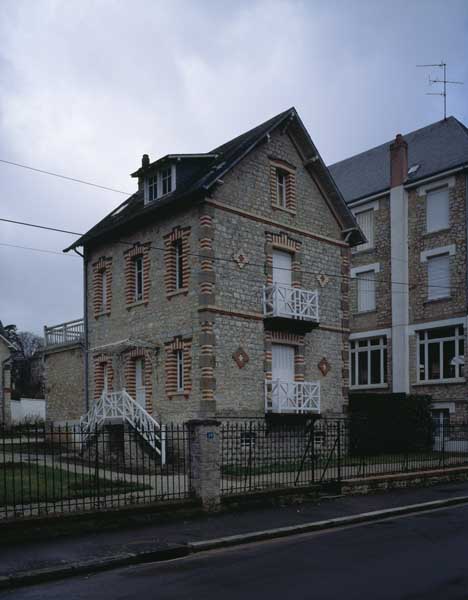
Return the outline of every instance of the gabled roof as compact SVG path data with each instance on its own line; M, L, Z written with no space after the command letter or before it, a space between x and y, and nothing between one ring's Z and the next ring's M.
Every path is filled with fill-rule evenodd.
M294 107L292 107L248 131L204 154L176 155L167 155L145 167L138 169L132 176L141 176L153 170L171 158L176 158L190 175L184 177L182 182L177 175L177 187L173 192L155 201L145 205L142 191L137 191L84 235L68 247L65 251L88 244L106 234L124 229L132 223L143 221L147 222L148 218L158 211L189 205L198 199L204 198L220 179L272 132L280 126L291 128L292 134L298 137L306 166L315 175L332 204L332 208L342 224L343 230L353 232L356 244L363 240L362 234L320 156Z
M468 129L453 116L409 133L403 136L408 145L408 168L419 164L418 170L407 181L416 181L463 165L468 163ZM329 165L329 169L347 203L351 202L386 191L390 186L390 145L393 140L339 162Z

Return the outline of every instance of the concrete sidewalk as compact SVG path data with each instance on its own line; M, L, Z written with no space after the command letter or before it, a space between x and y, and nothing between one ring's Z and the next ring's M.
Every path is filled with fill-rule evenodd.
M376 495L339 497L306 504L261 508L240 512L221 513L155 525L147 525L112 531L104 531L47 540L43 539L4 546L0 545L0 587L25 584L37 581L58 578L75 573L84 573L126 564L171 558L208 548L210 544L199 544L199 542L269 530L298 526L297 532L307 530L308 524L353 516L361 521L376 519L378 515L368 516L362 514L429 502L464 502L463 497L468 498L468 482L447 484L421 489L403 489ZM294 529L286 529L282 532L268 532L270 537L295 534ZM242 538L234 538L232 543L241 543ZM346 524L345 520L331 525ZM252 541L256 536L251 536L245 541ZM320 528L328 526L320 524Z

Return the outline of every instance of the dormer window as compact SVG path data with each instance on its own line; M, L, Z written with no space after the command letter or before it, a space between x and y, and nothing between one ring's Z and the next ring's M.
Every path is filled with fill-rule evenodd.
M175 165L170 165L159 170L146 178L144 191L145 195L145 203L151 202L168 194L175 190L176 186L176 169Z

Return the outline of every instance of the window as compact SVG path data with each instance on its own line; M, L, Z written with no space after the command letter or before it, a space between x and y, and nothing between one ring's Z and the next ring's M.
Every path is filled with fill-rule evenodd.
M386 336L379 337L360 340L352 340L350 343L350 354L351 380L350 384L352 387L375 386L381 386L387 384L387 343Z
M450 296L450 256L447 252L447 254L438 255L427 258L428 286L428 299L431 300L442 298Z
M279 169L276 170L277 194L277 205L283 208L287 208L287 173Z
M183 251L182 240L178 239L174 244L175 264L175 286L177 290L184 288L183 281L183 271L184 273L183 264Z
M374 311L376 307L375 300L375 271L373 270L359 273L356 275L357 281L357 304L358 312Z
M435 231L447 228L449 227L449 212L448 187L444 187L439 189L427 192L426 201L426 222L427 232Z
M148 177L145 182L145 203L153 201L175 190L175 179L176 169L175 165L171 165L162 169L158 170L155 174Z
M181 349L176 351L176 361L177 383L177 392L184 392L184 351Z
M143 256L137 256L134 260L134 274L135 278L134 291L134 300L139 301L143 299Z
M354 251L357 252L364 250L369 249L374 247L374 209L371 209L360 212L356 214L356 220L359 226L368 240L367 243L358 246L354 248Z
M107 286L107 272L108 271L105 270L101 271L101 310L106 312L107 308L108 301Z
M418 332L419 374L419 382L425 382L436 381L443 382L463 378L464 366L464 329L462 325L458 325L454 327L436 328Z

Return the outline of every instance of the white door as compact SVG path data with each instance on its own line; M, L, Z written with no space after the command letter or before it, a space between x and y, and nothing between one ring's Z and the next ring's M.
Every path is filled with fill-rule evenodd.
M273 410L280 411L292 408L294 395L294 376L295 372L294 365L294 361L295 351L293 346L278 344L272 344L272 368L273 390L272 396Z
M144 382L144 359L137 359L135 362L135 370L136 392L136 400L138 404L145 408L146 400L146 394Z
M289 316L294 312L292 292L291 288L292 278L292 255L287 252L273 250L273 283L277 285L274 295L274 314Z

